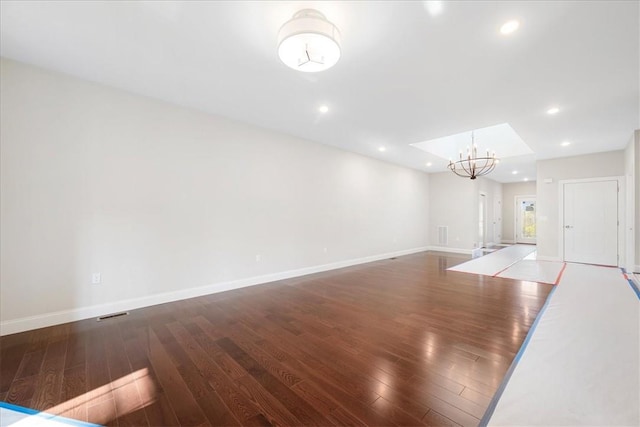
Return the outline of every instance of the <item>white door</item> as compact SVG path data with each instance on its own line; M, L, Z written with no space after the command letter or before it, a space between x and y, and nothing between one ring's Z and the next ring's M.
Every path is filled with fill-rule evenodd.
M536 244L536 198L532 196L516 196L515 227L516 225L515 238L516 243L521 243Z
M570 262L617 266L618 262L618 183L614 180L603 181L572 183L565 183L563 191L564 197L564 214L563 223L564 245L564 260Z

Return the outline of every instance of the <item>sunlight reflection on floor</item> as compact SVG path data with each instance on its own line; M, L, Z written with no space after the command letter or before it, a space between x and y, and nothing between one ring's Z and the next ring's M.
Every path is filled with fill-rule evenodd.
M86 418L81 416L86 409L104 400L107 394L112 393L115 404L113 411L98 411L90 416L89 422L100 424L104 424L114 419L136 411L155 403L156 389L154 382L150 376L147 368L143 368L90 391L46 410L47 413L70 418ZM15 423L14 427L22 427L22 423Z

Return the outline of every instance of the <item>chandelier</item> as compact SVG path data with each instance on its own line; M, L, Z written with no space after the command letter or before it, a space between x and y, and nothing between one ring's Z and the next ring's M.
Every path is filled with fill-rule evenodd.
M463 154L460 150L460 160L454 162L451 160L449 161L448 168L458 176L474 180L479 176L485 175L493 171L499 160L495 157L495 152L490 155L489 150L487 150L486 157L478 157L477 150L477 146L474 141L474 133L472 130L471 137L471 147L467 147L467 155L463 159Z

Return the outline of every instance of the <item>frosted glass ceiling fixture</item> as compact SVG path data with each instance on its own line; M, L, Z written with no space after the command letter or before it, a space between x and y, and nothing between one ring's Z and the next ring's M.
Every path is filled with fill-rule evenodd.
M471 135L471 146L467 148L467 154L465 158L462 151L460 151L459 156L460 160L453 162L450 158L448 168L458 176L474 180L479 176L486 175L495 169L495 167L499 161L496 157L494 152L491 156L488 149L485 157L478 157L477 152L477 146L474 140L474 133L472 130Z
M304 72L316 72L323 71L335 65L341 56L340 43L340 33L337 27L326 19L322 13L314 9L303 9L294 14L291 20L287 21L280 29L278 39L278 54L283 63L296 70Z

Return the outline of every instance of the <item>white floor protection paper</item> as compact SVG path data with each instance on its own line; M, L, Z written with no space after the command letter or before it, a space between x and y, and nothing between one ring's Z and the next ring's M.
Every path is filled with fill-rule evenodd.
M94 424L58 416L6 403L7 402L0 402L0 427L6 427L10 426L15 427L67 427L71 426L80 427L100 427Z
M568 263L565 271L532 333L528 337L528 343L518 355L519 359L500 397L491 416L492 403L482 423L494 426L585 426L640 426L640 301L619 269Z
M536 249L536 245L514 245L499 250L481 257L474 259L452 267L447 270L493 276L534 252Z
M522 259L496 276L498 277L505 278L551 284L555 284L565 264L561 262L541 261Z

